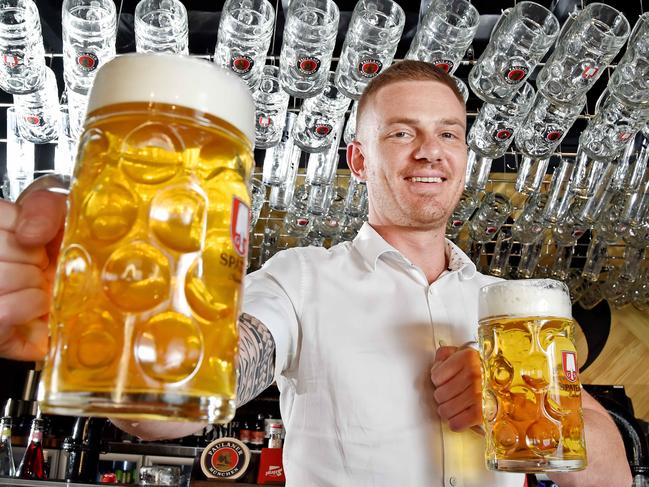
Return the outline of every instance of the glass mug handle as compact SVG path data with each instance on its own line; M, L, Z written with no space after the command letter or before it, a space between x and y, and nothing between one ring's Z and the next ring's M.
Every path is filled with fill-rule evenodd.
M560 31L556 41L556 46L559 46L563 42L567 32L570 27L574 24L577 17L581 11L580 9L576 9L569 13L567 18Z
M600 106L601 104L605 102L610 94L607 86L604 89L598 98L595 105L594 110L595 115L599 112Z
M499 31L502 27L502 25L505 19L510 15L512 8L511 6L510 8L504 9L501 14L501 15L496 22L491 32L489 41L491 42L495 35L497 35Z

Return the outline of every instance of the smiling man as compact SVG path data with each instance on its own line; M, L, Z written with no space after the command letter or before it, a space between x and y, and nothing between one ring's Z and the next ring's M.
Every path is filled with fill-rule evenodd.
M465 142L466 116L462 98L450 76L426 63L407 60L393 65L369 84L359 103L356 140L347 148L348 163L354 175L368 184L369 218L355 239L327 249L313 247L284 250L246 278L244 310L239 320L238 404L254 398L275 379L281 392L280 405L286 428L284 458L287 486L471 487L476 486L523 487L523 475L487 471L484 465L484 438L473 430L481 423L481 370L477 351L457 347L476 336L478 289L496 279L482 275L464 253L444 237L445 225L463 191L467 151ZM50 289L43 260L54 255L53 246L62 224L65 207L61 196L37 190L24 198L21 206L0 203L0 261L13 270L12 275L33 276L20 282L0 273L0 352L24 347L26 358L46 349L45 323L37 319L47 312ZM590 466L583 472L552 475L561 487L606 485L627 487L632 482L621 439L606 411L584 392L584 413ZM146 439L185 436L204 425L165 422L121 423L121 427ZM30 334L15 333L27 323Z

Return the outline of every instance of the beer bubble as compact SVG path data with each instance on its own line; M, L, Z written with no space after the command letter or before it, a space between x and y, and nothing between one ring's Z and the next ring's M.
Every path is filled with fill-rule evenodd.
M483 413L486 420L490 422L494 421L498 413L498 401L493 391L486 389L483 395Z
M522 386L513 386L510 391L508 400L504 401L506 413L513 421L530 421L536 418L539 412L539 404L537 395L529 388Z
M90 285L90 278L92 274L91 258L83 247L79 245L73 244L63 250L59 259L58 265L57 278L55 282L54 295L54 305L56 312L63 316L69 316L77 313L83 308L84 304L88 297Z
M158 315L145 323L136 325L134 336L134 354L138 363L146 375L160 382L173 383L186 379L192 375L202 360L204 345L200 328L188 317L172 311L168 311Z
M583 453L583 439L582 434L584 430L583 420L581 415L579 412L575 412L563 418L562 425L562 431L563 445L564 449L568 450L574 453Z
M516 427L510 422L506 420L501 420L495 424L492 431L492 435L495 448L500 453L509 453L517 447L520 436Z
M91 236L102 243L113 243L124 237L132 228L137 216L137 199L129 189L112 180L107 172L106 177L102 177L90 192L82 211L83 217L87 223Z
M192 252L200 250L205 224L205 209L206 205L204 197L197 192L185 187L177 186L160 191L154 198L151 204L149 217L150 227L160 242L174 251L183 252Z
M560 432L556 424L545 417L541 418L529 426L526 433L526 443L530 450L539 455L546 456L555 453L560 441Z
M170 272L168 260L159 250L145 242L137 242L121 247L111 254L106 263L101 276L104 290L109 299L123 311L142 311L150 309L164 301L168 297L170 282Z
M491 363L489 368L491 371L493 389L500 390L507 388L512 381L514 373L514 369L507 359L498 353Z
M234 319L234 310L231 304L238 302L241 278L243 273L244 259L233 251L229 236L220 238L213 238L201 256L197 258L188 270L185 281L185 293L191 309L202 318L211 322L226 319Z
M533 389L537 391L544 390L549 384L549 371L548 360L545 354L538 352L532 352L520 365L520 374L525 383Z
M159 123L146 123L136 128L126 136L122 144L120 166L123 172L133 181L144 184L158 184L172 179L180 170L182 163L183 143L173 129L167 125Z

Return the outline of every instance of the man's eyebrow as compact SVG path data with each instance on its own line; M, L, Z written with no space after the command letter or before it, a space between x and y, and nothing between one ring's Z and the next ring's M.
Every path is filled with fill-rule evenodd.
M390 118L385 121L386 126L399 123L409 125L417 125L422 122L418 119L400 116ZM443 118L437 121L438 125L448 126L457 125L466 131L466 122L458 118L452 117L450 118Z

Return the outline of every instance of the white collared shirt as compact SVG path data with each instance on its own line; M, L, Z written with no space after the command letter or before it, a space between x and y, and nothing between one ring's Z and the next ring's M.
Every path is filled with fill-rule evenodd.
M296 248L280 252L261 269L246 277L243 311L259 319L272 333L276 346L276 381L280 391L280 409L286 428L284 463L288 487L326 486L445 487L471 487L476 486L523 487L524 475L490 472L484 467L484 439L474 432L454 433L441 423L436 411L430 373L437 344L459 345L477 338L477 297L479 288L497 279L479 274L471 260L458 248L447 240L448 269L430 286L423 272L382 239L367 222L353 242L346 242L328 249L316 247Z

